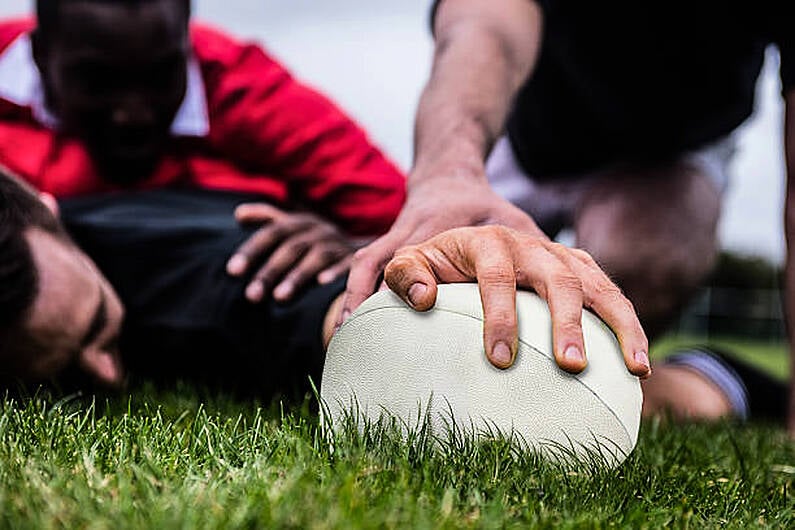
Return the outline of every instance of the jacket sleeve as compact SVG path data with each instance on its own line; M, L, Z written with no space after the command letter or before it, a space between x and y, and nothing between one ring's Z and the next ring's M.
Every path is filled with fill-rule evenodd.
M203 31L204 46L196 46L213 56L211 60L200 57L206 82L211 126L211 141L237 162L255 171L276 175L285 180L291 200L327 217L353 235L375 235L385 232L397 216L405 197L405 180L402 174L369 140L361 128L326 97L295 80L290 73L259 46L237 43L216 32Z

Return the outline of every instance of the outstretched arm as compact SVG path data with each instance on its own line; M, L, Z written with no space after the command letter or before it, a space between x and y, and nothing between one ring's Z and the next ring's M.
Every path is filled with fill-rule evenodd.
M500 134L515 95L533 71L541 41L542 11L534 0L442 0L435 21L436 50L431 78L422 96L417 115L415 165L409 177L407 201L395 224L386 235L355 254L340 318L344 318L375 290L378 276L398 248L428 240L425 244L402 250L387 275L387 283L406 300L422 299L415 309L426 309L434 303L436 282L479 281L485 314L484 335L487 357L498 367L510 366L516 353L515 291L517 286L533 287L551 303L556 358L562 368L579 372L586 364L580 317L583 305L591 307L613 326L617 335L624 338L622 344L631 372L641 375L649 373L646 339L631 305L621 296L607 296L600 290L611 282L587 255L551 243L527 215L497 195L490 189L485 172L485 157ZM504 227L461 228L497 224Z
M407 202L389 233L356 254L347 289L343 313L348 314L375 290L378 276L397 248L422 241L440 232L454 227L500 223L541 237L541 233L528 216L496 195L490 188L485 173L485 158L503 128L506 117L516 93L532 71L540 45L542 18L541 9L534 0L505 0L498 2L479 0L441 0L435 19L436 49L431 77L422 95L417 113L415 133L415 162L409 178Z

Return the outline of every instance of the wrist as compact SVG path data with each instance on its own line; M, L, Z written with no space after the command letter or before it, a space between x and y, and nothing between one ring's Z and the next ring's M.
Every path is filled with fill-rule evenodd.
M412 170L409 175L408 182L410 188L415 183L438 178L453 178L465 180L486 181L485 172L485 159L492 143L481 126L474 122L468 123L448 128L447 133L435 137L418 134L417 152Z
M460 182L479 183L487 184L485 165L482 155L470 152L464 149L451 149L448 155L424 159L418 158L408 177L408 186L409 190L424 183L439 180L455 180Z

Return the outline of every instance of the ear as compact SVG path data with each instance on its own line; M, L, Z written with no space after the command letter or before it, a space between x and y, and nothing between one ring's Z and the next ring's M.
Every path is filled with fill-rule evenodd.
M60 217L60 209L57 201L54 196L49 193L43 192L39 192L38 196L40 200L50 211L56 219Z
M92 348L83 350L80 355L80 364L83 369L102 383L109 386L116 387L121 386L124 378L120 360L118 355L104 350Z

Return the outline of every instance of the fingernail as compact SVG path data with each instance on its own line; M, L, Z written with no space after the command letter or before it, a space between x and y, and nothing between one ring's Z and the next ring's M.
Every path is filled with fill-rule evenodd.
M281 300L286 300L291 296L293 289L292 285L288 283L282 283L274 290L273 294L274 298Z
M641 350L634 353L634 357L635 361L641 364L647 368L650 368L650 362L648 356L646 352Z
M257 281L250 284L246 289L246 297L251 301L258 301L262 298L263 294L263 287L262 283Z
M500 341L495 344L492 353L492 357L495 362L502 366L506 367L510 365L512 361L512 354L509 348L506 343Z
M345 308L342 312L342 316L341 320L343 324L349 317L351 313L350 310L346 309Z
M324 285L331 282L334 278L334 274L328 271L324 271L317 276L317 282L322 285Z
M427 292L427 285L420 283L415 283L408 289L408 297L411 305L416 307L421 301L421 299Z
M584 359L583 355L581 351L578 347L574 345L569 345L564 352L564 358L569 361L579 363Z
M247 259L243 256L239 254L232 256L227 264L227 272L232 275L240 274L244 272L247 265Z

